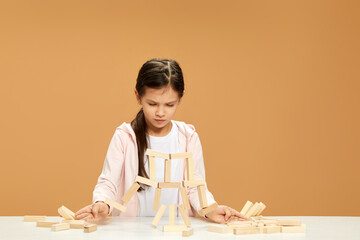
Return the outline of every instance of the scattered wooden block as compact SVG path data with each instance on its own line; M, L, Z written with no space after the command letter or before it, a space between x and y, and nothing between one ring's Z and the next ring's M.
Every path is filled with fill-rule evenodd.
M180 188L182 187L181 182L159 182L159 186L157 187L162 188Z
M64 206L60 206L62 207L58 208L58 212L60 215L61 216L66 219L73 220L75 220L75 213L73 212L69 209Z
M150 149L147 149L145 153L145 155L153 156L164 159L170 159L170 155L167 153L162 152Z
M255 215L255 216L259 216L264 210L266 207L266 205L261 202L260 201L260 206L261 206Z
M198 188L197 189L200 203L200 207L202 208L206 208L208 205L206 196L205 187L204 185L200 185L196 187Z
M300 226L282 226L281 228L281 232L284 233L302 233L306 232L306 226L307 225L303 224Z
M177 159L188 158L192 157L192 153L190 152L184 152L180 153L170 153L170 159Z
M154 180L156 177L156 173L155 160L155 156L149 156L149 176L150 174L149 178L152 180Z
M127 203L140 187L140 186L136 181L129 189L121 199L124 203Z
M243 221L238 221L228 222L227 224L228 226L232 226L236 227L239 226L252 226L253 221L245 220Z
M85 221L83 220L66 220L66 219L61 222L63 223L68 223L70 224L70 228L73 229L80 229L84 228L85 224Z
M240 212L240 215L241 213L244 217L245 216L247 212L248 212L251 207L252 209L253 203L251 201L247 201L246 203Z
M184 207L186 210L190 210L191 208L187 194L186 189L185 187L181 187L180 190L183 203Z
M249 218L249 217L253 216L253 215L256 211L257 213L259 206L260 208L259 203L256 202L248 211L245 215L245 218Z
M199 209L199 213L202 217L203 216L210 212L214 210L218 207L218 204L216 203L214 203L210 205L209 206L204 208L200 210Z
M183 181L183 186L185 187L190 186L194 186L205 185L205 180L201 179L197 179L199 180L189 180Z
M164 182L171 182L171 160L167 159L165 159L164 172Z
M42 216L30 215L25 215L24 218L24 222L31 222L44 221L46 220L46 216Z
M145 185L151 186L155 188L159 187L158 186L158 182L152 180L139 176L137 176L135 180L136 182L141 183Z
M281 226L266 226L262 227L262 233L266 234L273 233L280 233L281 231Z
M93 232L97 230L97 224L91 224L84 226L84 231L85 233L89 233Z
M162 192L161 188L156 188L155 190L155 194L153 206L153 210L156 211L158 210L160 202L161 194L161 190Z
M115 208L121 211L121 212L125 212L126 211L126 207L123 205L119 203L108 198L106 198L105 203L106 203L113 207L114 208Z
M187 178L188 182L190 180L194 180L194 161L192 157L190 157L186 159L187 174Z
M264 220L259 220L263 223L264 223L265 226L275 225L279 225L278 222L278 220L274 219L262 219Z
M176 209L174 204L170 204L169 207L169 225L175 225L175 211Z
M70 224L68 223L60 223L52 225L51 230L54 231L59 231L66 230L70 229Z
M193 233L193 228L189 228L189 226L187 229L182 231L182 236L185 237L191 236Z
M163 232L181 232L186 231L188 227L185 225L164 225L163 228Z
M152 225L156 227L158 224L166 209L166 206L165 205L161 205L161 206L157 212L153 220Z
M219 225L208 225L208 230L209 232L224 233L231 233L233 230L234 229L228 226L221 225L217 224Z
M191 225L190 220L186 211L184 205L178 205L178 208L181 215L186 226L190 226Z
M301 220L291 219L278 219L277 221L278 225L283 226L301 226Z
M58 224L58 222L46 221L40 220L39 222L38 220L36 226L39 227L52 227L52 225L57 224Z
M240 235L251 234L255 234L259 232L259 230L255 227L237 227L239 228L234 228L233 231L234 235Z

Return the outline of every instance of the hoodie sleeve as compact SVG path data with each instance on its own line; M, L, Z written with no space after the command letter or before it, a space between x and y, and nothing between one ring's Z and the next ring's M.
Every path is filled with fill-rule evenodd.
M114 134L110 142L105 159L103 166L102 172L98 179L97 183L93 192L93 198L92 202L94 203L98 201L104 201L108 198L115 201L118 191L118 187L121 173L123 168L124 162L124 150L121 132L122 131L117 129ZM110 205L109 214L112 212L113 208Z
M201 143L198 135L197 132L194 132L189 141L187 151L192 153L194 161L194 179L205 179L205 171L203 155ZM193 186L187 188L187 192L188 194L189 200L192 206L197 212L201 209L198 194L197 187ZM216 202L213 196L210 192L207 187L207 184L205 184L206 194L208 205L212 204Z

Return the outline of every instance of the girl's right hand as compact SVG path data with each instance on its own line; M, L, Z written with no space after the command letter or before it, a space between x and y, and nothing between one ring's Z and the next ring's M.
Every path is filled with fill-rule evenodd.
M98 201L98 202L91 204L81 209L75 213L75 216L77 220L84 220L88 222L95 222L100 221L104 219L108 216L109 208L108 204L105 203L101 201Z

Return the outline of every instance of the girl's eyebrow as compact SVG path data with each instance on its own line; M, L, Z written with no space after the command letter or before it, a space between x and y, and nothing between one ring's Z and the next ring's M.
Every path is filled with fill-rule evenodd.
M167 104L174 103L178 100L172 100L174 101L167 102ZM155 103L158 103L156 101L149 99L147 100Z

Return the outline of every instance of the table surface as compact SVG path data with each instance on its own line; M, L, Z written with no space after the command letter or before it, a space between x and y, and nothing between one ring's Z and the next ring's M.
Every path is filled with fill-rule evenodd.
M84 233L82 229L72 229L64 231L54 232L49 228L36 227L36 222L23 222L24 216L4 216L0 218L0 240L17 239L43 239L99 239L103 240L110 239L130 238L141 239L178 239L182 238L181 232L162 232L162 226L168 224L168 218L164 217L161 219L157 228L153 227L151 224L153 217L108 217L106 221L98 223L98 230L91 233ZM303 224L306 224L306 233L280 233L266 234L244 235L234 235L230 233L225 234L208 232L206 227L211 224L219 225L200 218L189 218L195 233L189 238L198 239L228 239L240 238L243 239L292 239L297 240L306 239L327 240L360 239L360 217L334 217L312 216L264 216L267 218L290 219L297 219L301 220ZM61 221L62 217L46 217L50 221ZM176 220L176 225L184 225L180 216Z

